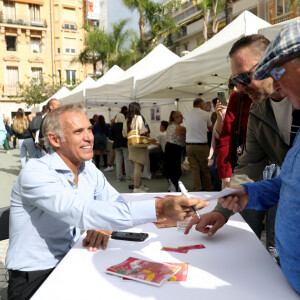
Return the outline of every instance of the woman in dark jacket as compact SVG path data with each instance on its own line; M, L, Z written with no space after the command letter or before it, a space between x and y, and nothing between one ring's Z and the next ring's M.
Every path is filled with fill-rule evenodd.
M94 126L92 130L92 131L94 135L94 140L95 160L95 164L97 168L100 168L100 154L103 154L104 168L107 168L107 151L106 153L107 145L107 138L109 134L109 125L105 123L105 120L103 115L99 115L98 121Z
M19 108L17 112L16 117L13 124L13 131L18 139L18 146L20 150L20 154L22 169L25 165L27 161L27 151L28 153L30 158L37 158L37 156L35 144L32 136L30 131L29 130L29 122L27 117L23 109Z
M123 126L123 122L125 121L125 117L122 113L118 113L115 119L115 123L112 125L109 137L109 139L113 141L113 143L112 148L115 149L116 157L116 171L117 181L123 181L122 166L123 159L125 160L124 161L126 177L127 182L131 181L130 176L130 163L128 159L128 153L127 138L124 138L122 134Z

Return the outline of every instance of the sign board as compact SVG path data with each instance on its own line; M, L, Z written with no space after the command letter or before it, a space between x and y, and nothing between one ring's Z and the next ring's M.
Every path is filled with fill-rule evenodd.
M87 19L90 20L99 20L100 16L100 0L87 0Z

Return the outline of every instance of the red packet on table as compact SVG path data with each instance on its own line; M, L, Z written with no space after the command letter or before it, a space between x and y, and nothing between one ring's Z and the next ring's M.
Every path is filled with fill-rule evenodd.
M202 249L206 247L202 244L198 244L200 245L196 245L186 246L179 247L176 249L183 250L187 250L187 251L195 249Z
M131 257L128 258L128 259L119 264L110 267L105 271L108 273L119 276L146 283L153 285L160 286L163 282L167 280L177 273L181 268L178 266L174 266L162 263L153 262Z
M181 249L169 247L164 247L160 250L163 251L173 252L180 253L186 253L189 251L186 249Z
M157 228L163 228L176 227L177 225L177 221L165 218L160 220L159 220L155 222L153 222Z

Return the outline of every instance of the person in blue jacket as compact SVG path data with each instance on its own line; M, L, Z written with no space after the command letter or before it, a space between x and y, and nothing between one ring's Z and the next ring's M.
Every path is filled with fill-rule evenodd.
M224 207L234 211L234 213L242 211L244 208L260 210L264 210L278 204L278 208L275 225L275 232L276 246L279 256L282 270L288 280L297 293L300 294L300 188L300 94L300 20L295 20L283 28L268 47L264 55L261 59L253 76L255 80L262 80L271 76L274 80L274 85L280 93L290 101L294 107L293 118L293 123L291 129L291 139L295 138L292 145L286 156L279 176L273 179L252 183L248 183L231 188L241 189L233 195L218 200Z
M7 134L3 120L2 116L0 114L0 146L2 146L6 138L6 134Z

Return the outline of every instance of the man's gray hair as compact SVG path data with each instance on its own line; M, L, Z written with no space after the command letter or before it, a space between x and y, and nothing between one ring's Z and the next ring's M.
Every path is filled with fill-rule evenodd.
M42 130L44 137L44 141L46 148L52 148L52 145L49 140L48 135L50 133L54 134L55 136L59 137L63 140L64 140L63 125L61 119L61 115L67 112L75 112L85 114L85 113L81 105L77 105L69 104L60 107L54 110L47 114L43 123Z

